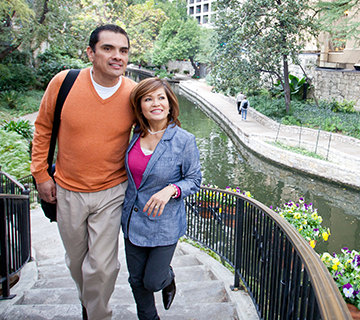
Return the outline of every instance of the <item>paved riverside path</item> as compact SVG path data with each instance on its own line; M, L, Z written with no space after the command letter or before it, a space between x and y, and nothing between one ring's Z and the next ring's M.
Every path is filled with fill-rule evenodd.
M0 301L0 319L13 320L45 320L49 319L60 320L82 319L80 302L77 296L77 292L64 261L64 250L59 235L56 223L50 223L40 208L31 210L31 234L34 260L28 263L21 272L19 282L11 290L11 294L17 294L12 300ZM231 272L214 259L199 249L185 242L179 242L172 263L176 276L177 291L175 299L170 309L166 312L162 305L161 291L155 294L158 313L162 320L254 320L258 319L255 309L249 296L245 291L231 291L230 287L234 278ZM127 281L128 276L125 259L122 234L120 236L119 258L121 266L115 289L110 302L113 309L113 320L137 320L136 308L130 287Z

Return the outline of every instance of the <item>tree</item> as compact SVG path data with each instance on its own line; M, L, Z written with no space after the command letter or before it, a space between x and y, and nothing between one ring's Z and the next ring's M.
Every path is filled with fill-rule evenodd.
M75 4L77 0L36 0L32 1L20 0L13 0L9 1L0 1L0 15L2 23L0 25L0 62L14 50L21 47L22 51L28 51L32 53L45 41L57 43L60 45L63 41L63 35L71 24L70 19L73 15L73 10L78 10Z
M290 109L290 96L288 62L299 64L298 55L311 36L317 36L317 26L309 0L253 0L244 2L237 0L217 0L217 7L218 18L215 23L218 39L218 55L213 72L215 80L215 89L229 92L233 94L235 90L250 90L259 87L268 81L275 82L279 80L284 90L287 113Z
M319 21L321 24L321 30L328 32L332 35L332 40L337 43L352 39L355 40L355 46L358 46L360 39L360 23L359 19L360 9L360 0L336 0L332 2L324 1L318 1L319 15Z
M159 66L165 64L169 61L174 60L189 60L195 71L195 77L199 76L199 69L198 62L207 62L205 58L206 54L205 51L210 50L209 46L201 46L201 42L207 42L203 40L211 35L211 31L203 30L201 26L198 25L197 21L190 18L186 20L174 20L172 19L165 22L160 32L159 39L155 44L153 63Z
M158 36L161 28L164 22L168 19L163 10L156 5L153 0L149 0L143 4L139 4L129 7L130 13L126 22L126 29L131 41L131 55L130 57L132 61L147 62L151 59L154 43Z

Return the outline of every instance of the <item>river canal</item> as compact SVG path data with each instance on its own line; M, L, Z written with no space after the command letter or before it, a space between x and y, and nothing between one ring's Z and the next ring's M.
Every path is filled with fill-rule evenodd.
M315 249L319 252L339 252L342 247L346 247L360 251L360 191L349 188L309 176L303 173L295 172L255 155L241 144L236 137L231 137L231 132L226 133L227 129L218 124L202 111L201 107L179 94L179 88L175 84L174 89L177 94L180 104L180 119L182 127L195 135L201 159L203 178L203 185L211 184L223 189L227 186L238 187L243 191L249 191L255 199L270 207L282 206L285 202L292 201L297 202L300 197L304 198L306 203L313 203L314 208L318 208L318 214L323 217L323 225L330 228L331 236L327 242L318 243Z

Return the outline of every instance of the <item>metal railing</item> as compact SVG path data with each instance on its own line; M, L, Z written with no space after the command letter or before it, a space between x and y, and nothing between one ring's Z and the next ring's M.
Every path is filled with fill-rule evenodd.
M32 203L36 202L40 203L40 200L38 196L38 193L35 187L34 182L32 175L28 175L28 176L23 177L18 180L26 189L29 189L29 195L30 203Z
M0 274L2 289L2 294L0 300L13 298L15 296L10 294L10 277L17 273L29 260L31 255L30 224L30 213L29 190L9 175L0 171L0 247L1 251L0 262Z
M318 255L293 227L276 213L256 200L240 194L212 188L202 187L199 192L185 199L188 225L186 235L214 251L235 269L234 287L239 287L241 279L252 299L257 310L260 319L315 319L330 320L352 319L345 303L333 279Z

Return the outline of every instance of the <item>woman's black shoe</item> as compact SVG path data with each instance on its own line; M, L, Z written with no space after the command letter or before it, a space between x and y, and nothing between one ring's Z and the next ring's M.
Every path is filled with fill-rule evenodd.
M83 320L88 320L86 308L83 306L82 307L82 312Z
M176 289L175 280L173 279L171 283L166 287L162 290L163 303L164 305L165 310L168 310L170 307L174 299L176 293Z

